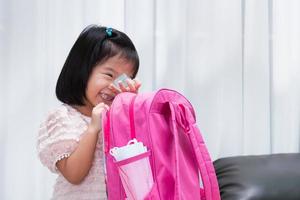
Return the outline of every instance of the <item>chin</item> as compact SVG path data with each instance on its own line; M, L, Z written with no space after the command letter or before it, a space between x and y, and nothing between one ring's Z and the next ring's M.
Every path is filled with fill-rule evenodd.
M103 103L109 106L112 104L112 101L102 100L103 99L96 101L95 100L95 105L93 106L99 105L97 104Z
M111 106L112 102L113 101L103 101L103 103L109 106Z

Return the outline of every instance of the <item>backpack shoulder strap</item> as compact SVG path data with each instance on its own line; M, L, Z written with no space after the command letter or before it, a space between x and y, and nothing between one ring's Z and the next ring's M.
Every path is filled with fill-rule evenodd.
M178 104L174 102L170 102L170 107L172 118L172 120L176 121L177 126L181 127L184 131L184 132L189 138L196 157L197 162L203 184L204 190L200 192L204 194L204 199L209 200L220 200L220 195L218 183L214 167L203 139L199 130L196 125L195 119L192 114L190 109L186 106L182 104ZM174 133L174 139L178 138L178 133ZM173 130L176 130L176 127L173 127Z

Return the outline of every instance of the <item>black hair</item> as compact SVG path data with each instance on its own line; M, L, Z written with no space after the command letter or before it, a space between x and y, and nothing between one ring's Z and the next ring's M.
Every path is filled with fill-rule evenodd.
M136 75L139 68L139 58L134 45L128 36L124 33L113 28L110 36L106 33L107 27L95 25L90 25L83 30L79 36L71 49L58 78L56 86L56 97L62 102L71 105L84 105L84 101L86 98L86 88L89 77L94 67L98 64L100 64L117 55L133 64L134 68L133 79Z

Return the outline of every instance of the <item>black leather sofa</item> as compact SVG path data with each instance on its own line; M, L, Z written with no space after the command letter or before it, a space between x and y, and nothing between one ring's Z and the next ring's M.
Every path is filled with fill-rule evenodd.
M300 200L300 153L291 153L289 154L277 154L254 156L242 156L222 158L215 161L214 164L217 175L222 200Z

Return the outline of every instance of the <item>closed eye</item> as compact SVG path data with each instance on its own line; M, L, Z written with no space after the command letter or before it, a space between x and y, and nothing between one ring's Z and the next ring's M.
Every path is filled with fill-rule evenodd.
M109 73L104 73L105 75L110 77L113 78L113 74Z

